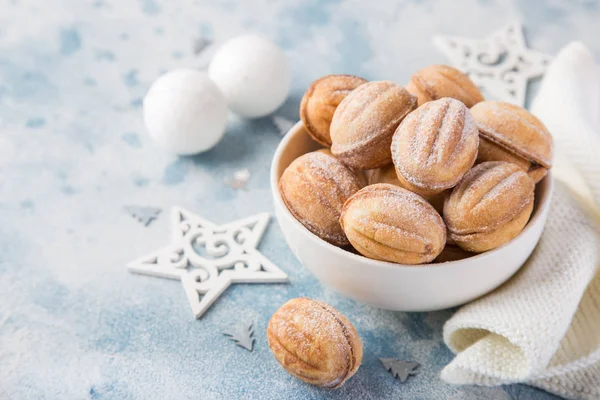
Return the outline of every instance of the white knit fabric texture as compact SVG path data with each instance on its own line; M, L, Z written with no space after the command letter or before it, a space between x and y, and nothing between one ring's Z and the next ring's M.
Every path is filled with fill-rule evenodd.
M553 135L558 156L554 168L557 183L548 220L541 240L528 262L510 281L495 291L461 308L444 326L444 340L451 350L457 354L454 360L442 370L441 377L447 382L459 384L496 385L520 382L529 384L570 399L600 399L600 272L600 242L598 205L600 201L600 69L587 49L580 43L571 43L559 53L547 72L531 111L544 122Z

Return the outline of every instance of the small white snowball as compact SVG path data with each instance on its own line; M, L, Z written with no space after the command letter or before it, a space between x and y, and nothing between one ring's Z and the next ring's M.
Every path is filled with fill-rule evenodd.
M181 155L187 155L202 152L214 147L224 134L227 122L227 101L219 89L210 79L207 73L191 69L176 69L159 77L152 85L143 101L143 116L146 127L151 137L160 145L170 152Z
M291 74L288 60L282 51L274 44L260 36L252 35L243 35L227 41L217 52L211 61L209 68L209 76L214 81L224 94L232 111L240 116L248 118L254 118L268 115L281 106L288 96L291 80Z

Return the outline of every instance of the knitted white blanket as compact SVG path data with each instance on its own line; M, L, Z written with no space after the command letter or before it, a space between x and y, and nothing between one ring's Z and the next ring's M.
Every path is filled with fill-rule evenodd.
M441 372L442 380L459 384L496 385L519 382L536 386L564 397L575 399L600 399L600 275L597 271L600 264L600 234L598 230L600 195L600 70L587 49L581 43L572 43L562 50L548 70L531 111L544 122L553 135L557 152L554 171L557 183L548 221L541 240L532 256L518 274L496 291L461 308L444 326L444 341L458 356Z

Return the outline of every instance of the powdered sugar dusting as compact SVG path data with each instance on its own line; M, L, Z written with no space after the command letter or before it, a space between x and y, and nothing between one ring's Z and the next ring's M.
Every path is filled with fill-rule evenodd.
M405 180L414 186L433 191L440 191L454 186L475 161L478 145L478 133L473 119L468 110L459 100L444 98L439 100L426 103L407 117L394 136L392 146L392 156L397 169Z
M426 244L426 246L430 244L430 242L428 238L415 232L408 231L397 226L392 225L388 223L379 221L375 221L368 217L364 217L356 220L356 227L359 228L362 226L370 226L373 230L375 234L373 235L376 237L381 235L386 236L392 235L393 236L399 236L403 237L407 239L411 239L418 240Z
M491 202L497 203L501 198L511 191L518 190L522 183L523 176L517 173L513 173L508 176L504 178L483 195L475 207L476 209L486 205L486 203Z
M321 186L323 190L337 189L347 198L356 192L362 186L357 175L348 167L344 165L334 157L323 153L315 152L307 159L306 165L313 176L319 178L314 181L316 185Z
M334 387L346 379L353 365L353 359L351 343L347 336L343 321L337 318L333 312L328 310L326 305L307 298L299 298L288 301L274 314L269 323L269 332L279 343L283 349L284 354L275 353L276 358L281 361L291 356L301 361L305 366L294 363L286 363L291 372L297 372L299 368L304 369L308 368L312 370L308 376L317 380L330 380L323 383L327 387Z
M345 158L349 164L359 166L363 168L374 168L385 165L390 156L389 144L397 127L405 116L416 107L416 98L400 86L388 81L368 82L350 94L340 105L336 112L331 126L332 152L336 155Z
M372 240L388 247L402 251L424 254L440 251L445 241L445 225L441 217L429 203L418 195L399 187L387 184L375 184L361 190L345 204L342 218L345 229L351 228L365 237L367 241ZM351 242L353 237L349 236Z
M284 172L280 180L280 188L283 201L295 218L314 234L335 245L341 246L349 244L339 222L342 207L346 200L363 186L363 182L355 172L332 156L328 151L324 150L308 153L295 160Z
M449 201L448 211L445 215L449 224L454 232L487 232L510 221L523 210L533 202L534 182L518 166L504 162L486 162L475 167L465 178L453 192Z
M512 151L529 161L539 164L547 168L551 168L553 155L553 138L541 121L525 109L511 104L493 101L488 101L477 104L473 109L479 129L486 137Z
M339 105L354 89L367 82L362 78L350 75L328 75L314 81L303 96L300 111L300 115L308 132L320 143L328 147L331 146L330 128L335 110Z

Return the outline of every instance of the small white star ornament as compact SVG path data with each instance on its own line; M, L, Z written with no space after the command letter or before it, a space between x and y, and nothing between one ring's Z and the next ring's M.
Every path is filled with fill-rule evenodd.
M204 313L232 283L283 283L288 281L288 276L259 252L256 248L268 224L270 214L264 213L219 226L181 208L175 207L172 211L172 237L170 245L126 265L130 272L181 281L195 318L200 318Z
M526 45L522 27L519 23L514 22L504 28L491 34L483 40L473 39L451 36L435 36L432 41L450 60L453 65L463 71L482 89L489 95L500 100L523 106L525 103L528 80L542 75L550 61L551 57L530 49Z

